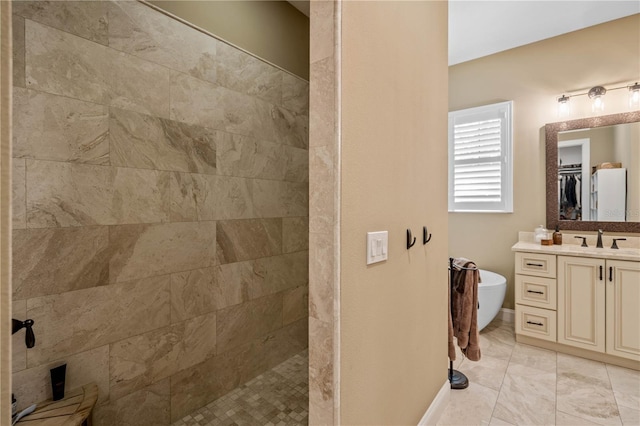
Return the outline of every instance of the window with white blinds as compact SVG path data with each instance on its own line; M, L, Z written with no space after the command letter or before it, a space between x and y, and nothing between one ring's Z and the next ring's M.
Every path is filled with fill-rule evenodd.
M512 169L512 101L449 112L449 212L513 212Z

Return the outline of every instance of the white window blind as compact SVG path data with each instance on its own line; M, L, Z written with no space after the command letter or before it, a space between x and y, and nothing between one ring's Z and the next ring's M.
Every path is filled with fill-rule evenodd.
M512 101L450 112L449 117L449 211L456 212L464 211L489 212L512 212Z

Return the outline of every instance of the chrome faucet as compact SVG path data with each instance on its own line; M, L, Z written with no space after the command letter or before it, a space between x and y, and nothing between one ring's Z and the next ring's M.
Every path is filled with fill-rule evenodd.
M602 239L603 230L599 228L598 233L597 243L596 247L599 248L603 248L603 244Z

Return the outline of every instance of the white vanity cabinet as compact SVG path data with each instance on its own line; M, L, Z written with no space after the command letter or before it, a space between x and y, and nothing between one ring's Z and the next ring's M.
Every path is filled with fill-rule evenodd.
M558 319L558 342L564 344L600 352L605 352L605 261L601 259L587 258L568 256L558 256L558 302L559 306Z
M516 338L520 342L633 368L640 369L640 252L624 257L611 250L599 251L592 249L586 252L576 246L557 246L545 247L532 243L518 243L513 248L515 255L515 300ZM621 257L626 260L610 259Z
M636 360L640 360L640 263L636 262L609 260L568 256L558 256L558 331L557 338L559 343Z
M556 255L536 253L516 253L516 285L515 289L516 295L516 333L536 338L556 342L556 323Z
M635 360L640 360L640 262L618 261L606 260L607 273L606 282L606 353Z

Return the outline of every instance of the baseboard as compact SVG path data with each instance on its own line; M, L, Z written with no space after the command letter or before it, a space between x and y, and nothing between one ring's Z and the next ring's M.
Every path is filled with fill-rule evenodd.
M503 321L512 323L515 322L515 310L507 308L501 308L499 312L498 317Z
M436 425L449 401L451 387L448 379L442 386L438 393L417 425L419 426Z

